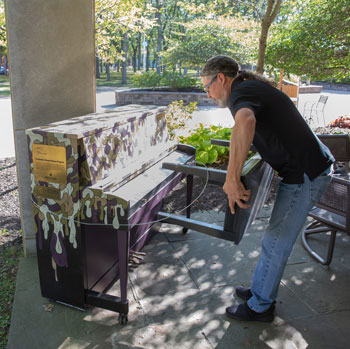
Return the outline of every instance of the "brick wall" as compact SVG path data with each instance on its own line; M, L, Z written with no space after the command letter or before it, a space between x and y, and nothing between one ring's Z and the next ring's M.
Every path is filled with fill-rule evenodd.
M216 106L216 102L208 98L206 93L194 92L177 92L155 91L141 91L136 89L134 90L115 91L115 99L117 105L138 104L145 105L160 105L165 106L171 103L176 100L183 100L185 105L191 102L197 102L199 106Z

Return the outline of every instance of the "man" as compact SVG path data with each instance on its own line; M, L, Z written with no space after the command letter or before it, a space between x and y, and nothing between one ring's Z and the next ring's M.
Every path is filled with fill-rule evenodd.
M275 301L282 275L296 239L306 220L309 211L322 195L330 181L334 159L327 147L322 144L306 123L289 97L274 87L270 81L252 72L240 71L237 62L226 56L216 56L207 61L201 72L202 81L209 98L214 99L220 107L228 107L235 121L230 142L230 154L224 190L227 195L231 212L235 213L235 204L243 209L248 207L250 193L249 188L245 188L240 179L242 170L249 149L252 143L265 161L269 163L281 178L274 207L266 230L262 240L262 250L259 261L254 273L251 288L236 287L236 294L247 302L226 308L226 313L229 317L240 320L269 322L274 320Z

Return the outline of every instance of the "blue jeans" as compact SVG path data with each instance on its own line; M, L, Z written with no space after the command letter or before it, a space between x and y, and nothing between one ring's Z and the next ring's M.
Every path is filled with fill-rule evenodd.
M319 201L331 179L331 167L312 181L304 174L304 184L286 184L280 181L276 199L269 223L262 240L262 249L259 261L254 273L251 289L253 295L247 302L249 307L256 312L264 312L271 306L277 297L278 289L286 264L298 235L302 228L306 220L308 213L317 201Z

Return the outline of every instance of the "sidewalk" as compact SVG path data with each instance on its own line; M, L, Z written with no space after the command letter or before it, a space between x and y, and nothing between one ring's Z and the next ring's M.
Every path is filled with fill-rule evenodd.
M23 258L20 263L9 337L8 349L67 348L91 348L174 349L239 348L346 348L350 338L350 294L348 290L350 278L349 236L338 235L332 265L327 269L312 260L298 241L291 256L282 281L276 309L276 317L273 324L238 322L225 317L225 308L240 300L232 297L235 284L249 286L253 271L259 257L261 237L268 220L270 208L265 207L239 245L191 231L183 236L179 227L164 224L161 232L143 249L147 254L142 264L129 275L129 290L128 294L130 305L129 322L126 326L118 325L118 314L98 308L91 308L84 312L55 303L41 297L36 257ZM0 158L15 156L10 147L14 137L11 131L10 98L0 100L2 124L8 126L0 128ZM232 119L225 109L209 108L200 108L194 117L193 124L200 122L232 126ZM326 108L327 122L339 115L350 114L350 93L331 93ZM112 90L97 91L97 112L115 108ZM194 218L223 225L223 213L209 211L193 213ZM301 95L299 106L303 108L305 100L318 99L318 95ZM115 295L119 293L116 284Z
M297 242L284 274L276 307L276 316L273 323L238 322L225 317L225 308L238 302L238 298L233 298L234 285L242 284L249 287L253 270L258 260L261 236L269 216L269 207L264 207L258 218L239 245L191 231L184 236L179 227L164 224L162 230L143 250L147 253L142 264L129 274L129 290L128 295L130 304L129 321L125 326L118 324L118 314L98 308L91 308L84 312L55 303L41 297L39 284L36 257L24 258L20 262L8 349L67 348L116 348L120 349L163 348L179 349L234 348L346 348L350 339L350 294L347 289L350 282L350 260L348 250L349 237L338 236L334 259L329 268L325 268L313 261L301 246L300 241ZM222 224L224 214L211 211L194 213L194 218Z

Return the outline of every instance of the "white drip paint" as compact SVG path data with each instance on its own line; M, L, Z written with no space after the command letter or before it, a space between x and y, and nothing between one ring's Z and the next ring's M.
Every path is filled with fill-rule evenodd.
M70 243L74 245L73 246L76 250L77 246L76 235L76 231L75 218L74 220L75 215L79 212L80 208L80 204L79 203L75 203L73 206L73 215L69 216L68 219L68 225L70 229L70 233L69 238Z
M40 211L44 216L44 218L42 222L42 226L44 231L44 237L46 241L48 238L49 227L48 218L49 213L52 218L52 214L51 216L50 211L48 207L49 206L43 205L39 205L41 206L38 206Z
M63 224L61 223L62 215L63 214L60 214L56 216L58 216L58 220L53 219L54 223L54 232L53 232L56 236L57 237L56 248L55 246L56 251L58 254L62 254L63 250L62 249L61 243L59 239L59 233L61 232L63 236Z
M91 198L93 197L93 193L92 190L88 189L85 189L83 192L83 199L85 199L88 195L90 196L90 200L86 200L85 202L86 212L86 216L89 218L93 217L92 216L92 207Z
M124 217L125 213L123 206L121 204L117 204L114 208L114 213L113 226L115 229L119 229L120 225L119 220L118 213L117 209L120 208L120 216Z
M104 208L104 224L108 224L108 206L107 204Z

